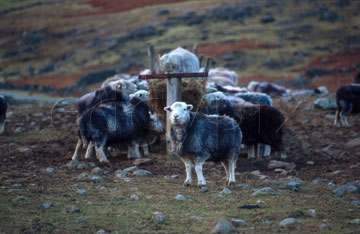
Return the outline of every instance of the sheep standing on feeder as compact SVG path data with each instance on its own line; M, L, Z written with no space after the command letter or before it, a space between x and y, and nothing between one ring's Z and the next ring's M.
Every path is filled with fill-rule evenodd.
M196 55L187 50L180 47L176 48L178 49L173 50L167 54L165 54L161 57L159 62L160 68L160 72L165 73L192 73L199 72L199 61Z
M4 96L0 95L0 126L1 124L0 129L0 135L3 134L4 134L5 130L5 125L6 113L8 106L7 102Z
M171 128L170 140L171 146L171 152L178 156L184 162L186 170L186 179L183 185L188 186L192 183L191 169L195 166L199 187L206 191L206 182L202 172L202 167L206 160L211 160L217 162L221 162L225 169L227 177L228 184L231 185L235 183L235 168L240 146L242 139L242 133L237 123L232 119L226 116L208 115L190 112L193 106L182 102L176 102L168 106L163 109L168 112L170 116Z

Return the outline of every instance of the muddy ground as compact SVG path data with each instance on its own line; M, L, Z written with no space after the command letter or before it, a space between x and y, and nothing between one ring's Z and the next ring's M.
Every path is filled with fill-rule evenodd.
M359 193L345 195L340 199L330 192L346 182L353 182L360 179L360 153L359 148L360 130L360 120L358 115L349 117L350 129L333 127L334 110L326 111L313 108L314 98L310 97L300 104L287 123L284 132L284 140L288 157L285 161L295 163L295 169L286 174L278 174L266 167L270 159L248 159L241 157L237 164L236 173L237 184L228 198L218 198L218 193L223 190L225 173L221 165L206 163L204 173L210 189L209 193L203 193L195 186L188 188L181 187L185 176L185 170L181 161L171 159L166 155L164 142L151 146L151 157L153 164L138 166L153 173L152 177L136 177L129 175L132 182L125 182L114 176L115 171L133 166L134 161L126 158L126 154L117 154L113 152L109 159L111 163L103 165L94 160L95 165L105 170L105 182L98 184L79 182L79 175L84 172L91 172L91 167L80 169L64 167L71 159L76 143L75 113L71 112L55 114L53 124L51 120L51 105L27 105L11 106L8 111L8 121L6 135L0 136L0 185L0 232L10 233L19 232L32 233L41 232L70 233L77 231L86 233L95 232L102 229L108 232L139 232L154 233L165 232L176 233L193 232L204 233L209 232L220 219L243 218L249 223L248 227L234 229L238 232L255 233L264 233L281 231L337 233L343 229L347 234L359 232L359 225L350 224L351 220L359 217L359 205L350 205L350 197L360 197ZM260 212L252 211L240 212L237 206L254 203L258 200L250 195L254 190L268 185L281 192L280 198L260 198L266 202L259 205L263 208ZM285 181L288 176L295 176L308 183L297 192L281 190L279 185L270 181ZM287 117L293 110L298 102L285 102L276 97L275 104ZM282 219L294 216L301 220L301 224L282 229L278 224ZM154 211L161 211L165 213L166 225L154 224L151 219ZM178 194L189 196L197 202L184 205L173 199ZM321 205L321 208L315 207L323 214L313 219L307 215L309 208ZM80 207L80 214L66 212L66 208L73 203ZM38 206L46 201L51 202L52 207L47 210L41 210ZM260 179L250 173L257 170L268 179ZM87 195L82 197L76 193L78 188L85 188ZM312 182L316 178L324 179L324 185L319 185ZM138 194L141 198L137 203L130 198L132 194ZM203 218L199 221L195 221L189 216L198 214ZM116 201L118 195L124 195L126 201ZM85 221L77 223L74 219L80 215ZM244 184L251 185L249 190L239 189ZM328 225L322 229L319 227L323 222ZM271 220L272 224L265 224L264 220ZM176 179L168 179L172 175L177 175ZM81 164L89 162L81 158ZM333 180L334 186L326 185ZM54 172L48 172L49 168L53 168ZM140 211L140 219L135 211ZM123 219L117 219L119 214ZM97 205L95 209L91 204Z

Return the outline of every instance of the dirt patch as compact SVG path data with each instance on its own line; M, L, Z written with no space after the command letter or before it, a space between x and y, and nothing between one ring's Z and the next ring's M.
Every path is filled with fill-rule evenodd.
M214 56L220 56L230 52L238 51L236 52L247 50L268 49L275 49L276 47L277 46L273 45L263 42L256 42L253 40L245 38L242 39L238 41L229 41L215 44L205 43L200 45L198 51L200 54L204 54Z

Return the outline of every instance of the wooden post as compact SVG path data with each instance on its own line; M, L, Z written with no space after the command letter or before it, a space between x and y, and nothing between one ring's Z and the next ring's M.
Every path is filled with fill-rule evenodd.
M174 102L179 101L181 101L181 78L171 78L167 79L167 106L171 106ZM170 126L171 126L170 122L169 113L167 113L166 126L166 137L167 153L170 158L175 159L176 159L176 156L172 155L170 151L170 143L169 145L170 139Z
M151 74L155 74L155 56L154 47L149 41L147 44L147 50L149 57L149 68L151 72Z

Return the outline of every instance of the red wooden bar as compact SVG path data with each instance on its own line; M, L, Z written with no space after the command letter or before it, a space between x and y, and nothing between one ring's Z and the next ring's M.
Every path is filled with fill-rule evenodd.
M143 75L139 75L139 79L162 79L169 78L167 79L174 78L183 78L200 77L208 77L208 72L203 72L201 73L181 73L163 74L153 74Z

